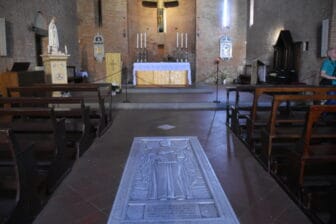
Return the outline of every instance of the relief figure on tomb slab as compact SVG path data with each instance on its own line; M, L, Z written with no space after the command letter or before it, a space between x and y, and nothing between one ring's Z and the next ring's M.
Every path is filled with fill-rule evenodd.
M146 147L146 152L142 157L140 166L137 172L133 188L132 198L142 200L185 200L194 198L195 193L195 189L202 189L202 192L206 192L207 187L204 181L202 181L202 176L195 162L192 150L186 140L186 144L182 145L177 145L173 143L160 143L155 145L147 144ZM210 194L206 193L207 197Z

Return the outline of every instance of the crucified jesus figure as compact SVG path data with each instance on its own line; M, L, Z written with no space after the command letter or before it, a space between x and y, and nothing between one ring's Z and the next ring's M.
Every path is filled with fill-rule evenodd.
M143 6L148 7L156 7L157 9L157 30L159 33L164 32L165 32L165 8L170 7L177 7L178 5L178 0L143 0L142 2Z

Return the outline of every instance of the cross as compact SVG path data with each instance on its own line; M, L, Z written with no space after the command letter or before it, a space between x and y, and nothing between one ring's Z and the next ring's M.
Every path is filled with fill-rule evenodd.
M177 7L179 3L178 4L178 0L143 0L141 4L145 7L156 7L157 9L157 30L159 33L164 32L165 32L165 8L172 7Z

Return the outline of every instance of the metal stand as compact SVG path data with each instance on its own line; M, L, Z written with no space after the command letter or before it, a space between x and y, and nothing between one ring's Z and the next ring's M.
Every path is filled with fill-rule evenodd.
M218 91L219 79L218 75L219 77L219 60L215 60L217 61L215 62L217 67L216 74L216 100L212 101L215 103L220 103L220 101L218 99Z
M125 71L126 69L125 73L126 71L126 81L125 96L125 101L124 99L123 103L130 103L130 101L128 99L128 72L126 67Z

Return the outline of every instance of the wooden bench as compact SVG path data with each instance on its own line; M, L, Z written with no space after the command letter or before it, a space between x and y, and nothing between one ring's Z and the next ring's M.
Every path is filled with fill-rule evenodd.
M242 139L245 139L242 135L242 130L246 124L242 124L240 121L244 116L248 114L251 109L251 103L243 104L240 101L242 92L243 93L248 93L248 95L250 95L249 93L253 93L253 92L256 87L255 85L239 85L241 86L232 87L228 89L227 96L227 102L226 106L227 118L226 122L227 124L232 130L236 135ZM230 93L233 92L235 96L235 103L232 105L230 102Z
M295 143L301 138L305 122L305 118L311 104L313 104L317 101L320 101L330 99L336 99L336 95L318 94L314 95L274 95L273 98L271 112L268 120L267 125L262 131L262 152L266 155L266 159L267 167L268 171L277 171L277 161L273 158L276 148L275 144L279 142L279 150L277 150L278 154L283 154L284 148L288 148ZM293 108L285 106L286 107L281 106L283 102L287 102L291 104L301 102L299 103L304 103L299 107Z
M55 88L53 87L69 88L68 92L92 92L95 94L97 94L97 98L99 103L99 107L101 111L105 111L107 117L106 121L109 123L113 122L112 121L112 87L111 83L87 83L65 84L51 84L41 83L37 83L33 86L38 86L46 88ZM107 107L105 106L107 103ZM107 108L107 112L106 110L105 108ZM70 90L73 89L75 90Z
M260 136L259 132L260 128L265 127L267 123L267 118L269 117L269 113L271 106L272 99L270 96L266 103L265 101L261 106L260 100L262 96L267 94L271 96L277 94L325 94L330 91L336 91L335 87L304 86L303 85L297 86L290 85L266 86L261 86L253 85L251 86L241 86L237 87L236 97L236 101L235 106L231 107L232 113L232 120L231 122L233 127L239 135L239 137L248 144L252 151L255 151L255 142L259 140ZM253 99L251 105L244 106L246 107L241 107L239 101L241 92L248 92L252 93ZM241 128L242 128L240 120L244 118L246 133L242 134Z
M27 119L20 119L19 121L8 123L1 123L0 128L10 128L16 136L17 140L20 145L33 145L32 147L37 166L41 174L45 173L47 177L47 191L51 193L69 171L73 162L72 158L75 151L69 151L66 146L65 125L65 119L56 119L55 113L53 108L0 108L0 116L24 117Z
M0 97L0 105L4 105L4 107L23 107L54 107L54 115L58 118L66 118L66 132L67 142L75 142L75 146L77 150L76 157L79 157L87 150L94 140L96 136L94 129L89 117L90 110L91 109L85 106L84 101L81 97ZM11 121L7 118L8 122Z
M35 165L31 148L31 145L27 145L23 147L20 147L13 133L10 129L0 129L0 208L0 223L30 223L33 221L34 217L39 210L41 206L38 193L36 180L37 178L35 170Z
M289 154L288 160L291 161L290 171L287 175L292 181L295 190L297 190L299 200L308 211L314 213L317 207L319 212L329 216L329 220L335 220L336 216L336 137L336 105L312 105L310 107L305 121L304 130L296 147L292 154Z
M299 181L299 185L303 186L304 179L305 173L305 167L307 163L322 162L336 162L336 105L312 105L309 110L305 124L305 127L301 146L304 150L297 150L303 152L301 158L300 172ZM326 120L321 122L321 117L323 116L327 117L329 115L326 113L334 113L331 121ZM318 143L316 143L316 139L319 139ZM321 140L322 144L319 144ZM336 174L336 172L333 173Z
M98 119L97 130L97 136L101 136L107 129L110 125L112 121L112 107L111 84L41 84L36 86L24 87L8 87L7 92L8 96L24 96L47 97L51 97L52 93L59 92L65 92L69 93L73 96L82 97L87 105L94 103L98 103L98 110L94 110L91 106L90 117L92 119ZM93 96L86 95L93 92ZM107 104L108 109L107 110L105 104Z
M239 102L240 97L240 94L243 92L249 92L253 91L250 89L255 87L252 84L251 86L249 85L247 89L245 85L238 85L236 86L232 86L226 87L226 124L230 127L232 127L232 116L233 118L232 112L236 112L238 110L241 111L243 111L245 107L245 106L240 105L240 100ZM234 110L232 109L236 107L238 109L236 110ZM232 95L236 96L232 99Z

